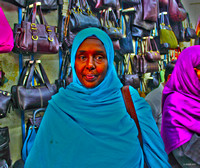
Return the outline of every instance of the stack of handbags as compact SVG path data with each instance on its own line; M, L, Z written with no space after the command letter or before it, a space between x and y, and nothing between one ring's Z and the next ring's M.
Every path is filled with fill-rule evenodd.
M44 69L42 65L39 61L27 61L24 66L19 78L18 85L15 85L11 87L12 98L12 102L15 108L17 108L23 110L33 110L39 108L45 107L48 105L48 101L50 100L52 95L54 95L57 91L56 85L54 84L50 84L49 80ZM36 68L36 62L39 66L39 72ZM32 84L32 80L34 77L34 84ZM28 76L25 75L28 74Z
M155 39L151 39L150 41L150 37L146 37L148 38L143 42L145 42L145 46L144 46L142 41L140 40L138 44L138 54L133 57L132 62L134 68L133 69L134 72L137 73L142 74L150 72L158 72L159 70L159 62L157 62L161 59L160 54L160 53L154 40ZM154 48L156 48L156 50L153 49L151 41L153 42Z

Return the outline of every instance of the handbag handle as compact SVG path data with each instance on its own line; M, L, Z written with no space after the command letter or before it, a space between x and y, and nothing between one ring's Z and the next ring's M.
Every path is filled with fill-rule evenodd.
M46 85L50 92L53 92L53 90L48 78L44 69L41 63L37 63L39 64L40 71L45 85ZM31 88L31 83L34 72L36 61L34 61L32 66L31 66L27 80L25 86L27 89Z
M111 7L109 8L105 11L105 13L104 26L109 27L112 27L110 26L109 25L109 21L111 21L110 16L110 12L111 12L114 23L116 28L119 28L118 22L117 21L116 16L112 8ZM107 26L106 25L107 23Z
M33 125L35 125L36 121L36 115L40 112L45 112L46 108L40 108L36 110L33 112Z

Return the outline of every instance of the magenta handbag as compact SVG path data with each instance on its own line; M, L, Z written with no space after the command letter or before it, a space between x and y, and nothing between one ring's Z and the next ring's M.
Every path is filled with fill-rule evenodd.
M0 8L0 53L6 53L11 52L14 46L14 42L12 29L11 28L9 24L1 7Z

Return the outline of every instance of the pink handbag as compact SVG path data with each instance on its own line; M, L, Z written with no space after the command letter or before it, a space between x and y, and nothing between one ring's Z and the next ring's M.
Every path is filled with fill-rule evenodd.
M0 53L6 53L11 52L14 46L13 32L9 24L1 7L0 8Z

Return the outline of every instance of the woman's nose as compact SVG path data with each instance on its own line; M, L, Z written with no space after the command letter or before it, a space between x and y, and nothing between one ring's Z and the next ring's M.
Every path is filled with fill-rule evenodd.
M87 65L86 65L89 70L91 70L95 68L95 64L94 59L91 55L91 58L90 56L87 62Z

